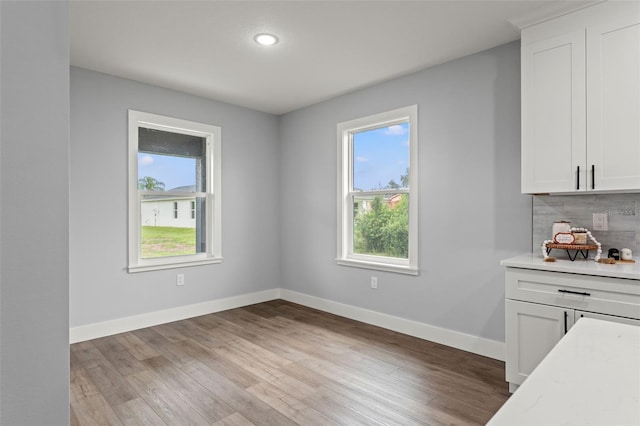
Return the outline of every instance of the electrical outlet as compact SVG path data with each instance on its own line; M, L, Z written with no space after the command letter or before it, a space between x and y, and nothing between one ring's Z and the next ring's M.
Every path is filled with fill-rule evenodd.
M373 289L377 289L378 287L378 282L377 277L373 276L371 278L371 288Z
M182 286L186 283L185 282L184 274L177 274L176 279L176 285L178 286Z
M593 229L599 231L607 231L608 229L608 218L606 213L593 213Z

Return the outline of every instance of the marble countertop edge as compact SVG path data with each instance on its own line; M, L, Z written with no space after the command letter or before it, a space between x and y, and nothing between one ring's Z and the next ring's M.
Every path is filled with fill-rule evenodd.
M529 253L502 260L500 264L506 267L529 269L587 275L636 280L640 281L640 259L634 257L635 263L627 263L605 264L596 262L592 259L577 259L573 261L566 259L558 259L554 262L548 262L544 261L542 254Z

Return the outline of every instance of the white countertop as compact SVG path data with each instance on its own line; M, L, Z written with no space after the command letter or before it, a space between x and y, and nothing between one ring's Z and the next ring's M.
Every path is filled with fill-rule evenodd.
M501 265L509 267L540 270L607 277L640 280L640 261L636 258L635 263L629 264L618 263L616 264L604 264L596 262L592 259L577 259L574 261L563 259L559 259L554 262L545 262L541 254L526 254L507 259L501 261Z
M628 325L582 317L557 344L519 388L493 417L487 425L617 425L640 425L640 326Z

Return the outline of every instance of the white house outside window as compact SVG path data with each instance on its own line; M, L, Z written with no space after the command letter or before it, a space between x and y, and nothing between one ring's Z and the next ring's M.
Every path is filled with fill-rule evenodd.
M221 186L220 177L221 129L215 126L130 110L129 115L129 272L135 272L212 263L221 262Z
M418 206L417 175L417 105L403 108L341 123L337 125L338 148L338 264L410 274L418 274L417 231Z

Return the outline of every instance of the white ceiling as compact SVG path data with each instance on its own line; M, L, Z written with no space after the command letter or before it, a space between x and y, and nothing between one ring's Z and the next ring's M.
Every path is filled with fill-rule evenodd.
M281 114L364 87L518 39L520 34L508 20L534 14L550 7L574 2L552 2L540 0L510 1L251 1L71 1L70 8L71 65L148 83L275 114ZM280 43L271 47L261 47L253 41L254 34L270 31L280 37Z

